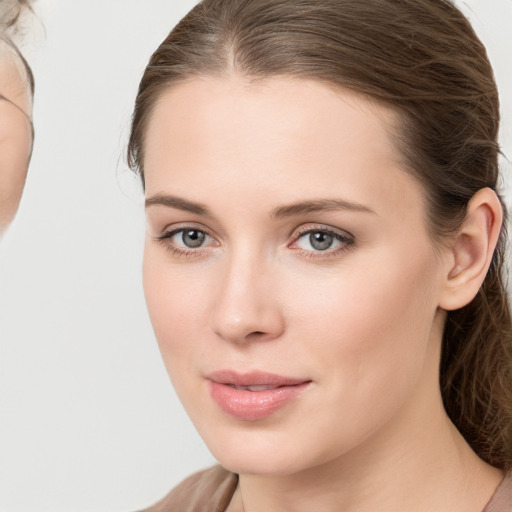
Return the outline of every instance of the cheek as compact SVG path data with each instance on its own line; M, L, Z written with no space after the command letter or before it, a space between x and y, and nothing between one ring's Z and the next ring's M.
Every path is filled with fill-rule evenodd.
M175 329L187 330L190 326L190 322L183 316L186 311L185 307L187 294L183 292L180 282L175 278L171 268L159 257L158 252L151 248L149 241L146 245L144 253L143 268L143 286L148 310L156 337L161 349L165 348L169 339L179 340L181 338L173 335Z
M373 265L347 266L331 276L324 287L317 293L311 293L314 283L302 281L304 288L290 295L303 297L301 302L296 301L294 333L308 344L313 356L321 359L319 366L327 369L320 378L336 381L336 387L346 387L347 399L360 406L373 396L382 397L382 389L387 386L399 393L411 388L415 380L419 379L424 367L429 343L432 338L432 326L437 309L435 280L435 266L428 255L405 262L394 254L383 253L371 258Z
M182 265L179 269L170 264L165 252L159 247L152 247L152 242L148 242L145 247L143 265L143 282L146 302L156 338L166 366L170 374L177 372L180 368L188 365L194 355L200 353L207 344L205 337L199 334L205 330L206 307L205 290L209 288L204 281L204 275L200 279L194 271L184 271Z
M310 280L305 272L293 279L295 285L290 290L289 297L285 300L294 305L295 309L292 314L302 326L330 331L348 339L358 339L357 333L374 333L377 338L384 336L387 332L398 330L406 332L418 326L417 322L422 320L428 324L436 308L435 291L435 276L431 265L427 259L403 264L401 258L387 257L380 255L369 264L348 265L340 270L336 269L328 275L312 275ZM366 336L360 338L360 344L368 341Z

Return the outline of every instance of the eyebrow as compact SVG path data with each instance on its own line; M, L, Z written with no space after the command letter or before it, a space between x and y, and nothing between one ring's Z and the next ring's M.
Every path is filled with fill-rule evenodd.
M159 205L177 209L185 211L206 217L212 217L212 216L208 209L203 204L197 203L178 197L170 195L157 194L145 200L145 208L155 205Z
M338 199L320 199L299 202L288 205L281 206L274 209L271 214L271 218L281 218L322 211L343 210L366 213L375 214L377 213L372 209L360 204ZM145 200L145 208L155 205L160 205L185 211L206 217L212 218L213 217L207 207L202 204L190 201L176 196L160 194L157 194Z
M271 216L274 218L280 218L322 211L345 210L357 212L376 214L374 210L361 204L338 199L320 199L318 200L314 200L299 202L279 207L273 210Z

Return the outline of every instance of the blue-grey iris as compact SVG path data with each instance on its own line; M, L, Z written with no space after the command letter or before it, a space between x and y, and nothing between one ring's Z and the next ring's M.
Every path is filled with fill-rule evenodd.
M332 245L334 240L334 236L324 232L319 231L315 232L312 232L309 237L309 240L312 247L317 250L322 251L329 249Z
M204 232L194 229L189 230L184 230L182 236L182 240L185 246L192 248L196 248L201 246L204 242L206 236Z

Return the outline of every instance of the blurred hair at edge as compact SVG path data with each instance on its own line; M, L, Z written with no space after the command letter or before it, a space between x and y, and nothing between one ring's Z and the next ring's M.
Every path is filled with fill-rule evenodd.
M410 1L374 0L359 1L331 0L251 0L203 0L181 21L153 54L142 78L136 101L127 155L130 167L144 179L144 139L150 117L160 96L171 87L193 77L219 77L235 72L251 80L288 76L314 80L354 91L375 102L393 108L401 122L394 139L408 163L408 170L424 187L432 238L439 242L455 233L463 221L469 201L481 189L488 187L498 193L498 155L499 99L492 69L483 45L462 13L448 0ZM448 415L473 449L483 460L500 469L512 469L512 341L511 314L504 282L505 220L487 277L476 297L466 307L448 312L444 334L440 371L440 382L444 404Z
M31 2L27 0L0 0L0 150L0 236L6 229L16 214L22 195L32 151L34 134L32 120L32 105L34 90L34 78L30 67L15 42L20 32L20 23L24 11L31 10Z

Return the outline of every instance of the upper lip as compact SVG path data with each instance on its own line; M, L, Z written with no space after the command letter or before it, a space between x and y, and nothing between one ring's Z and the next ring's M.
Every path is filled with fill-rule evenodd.
M244 373L240 373L233 370L221 370L210 373L206 377L207 379L219 384L238 386L291 386L306 383L311 381L311 379L305 378L298 378L283 376L266 372L258 371L257 370Z

